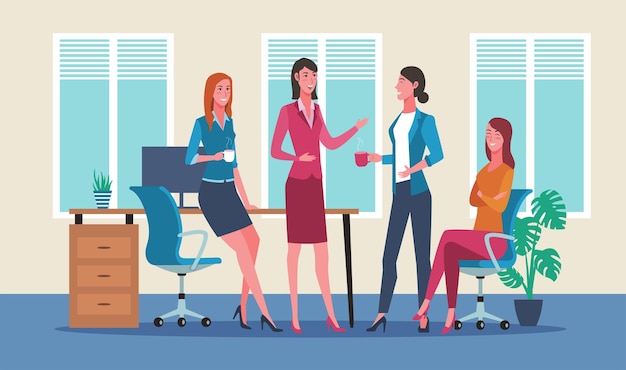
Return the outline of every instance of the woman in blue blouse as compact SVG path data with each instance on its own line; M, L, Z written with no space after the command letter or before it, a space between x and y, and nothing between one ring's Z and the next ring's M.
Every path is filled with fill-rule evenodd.
M215 73L206 80L204 95L204 107L205 115L195 121L186 154L186 164L191 165L202 162L207 162L199 190L199 204L206 219L215 234L235 251L243 277L241 301L235 312L234 318L239 314L240 326L245 329L251 329L246 323L246 311L248 292L250 289L261 312L261 329L265 323L274 331L283 331L276 327L269 314L254 266L260 241L259 237L245 209L257 208L249 203L237 166L236 155L231 158L225 155L225 150L235 150L235 134L233 124L231 107L232 103L232 78L224 73ZM206 154L202 155L198 153L201 140Z
M417 270L418 306L423 302L430 274L431 210L432 212L431 195L423 171L444 158L434 117L417 109L415 98L421 103L426 103L429 97L425 90L425 78L421 69L410 65L401 70L396 87L398 100L403 101L403 109L390 126L389 133L393 147L392 154L382 156L373 152L368 155L369 161L392 165L392 181L393 197L383 258L383 270L378 315L371 327L366 331L374 331L383 323L383 331L386 326L385 314L388 312L397 278L396 263L409 215L411 220ZM418 328L420 332L428 332L428 326ZM424 156L427 147L429 154Z

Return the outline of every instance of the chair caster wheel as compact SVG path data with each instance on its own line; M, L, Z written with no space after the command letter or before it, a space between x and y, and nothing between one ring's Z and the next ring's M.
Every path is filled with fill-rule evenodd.
M162 318L158 317L156 318L155 318L153 322L156 327L160 327L163 326L164 322Z
M506 320L504 320L500 322L500 325L501 329L506 330L508 330L510 326L510 323Z
M207 327L211 325L211 322L210 318L206 317L204 317L201 321L202 326Z
M485 327L485 322L481 320L480 320L476 322L476 326L478 330L483 330Z
M186 325L186 321L185 318L181 318L183 317L179 318L177 322L179 327L183 327Z

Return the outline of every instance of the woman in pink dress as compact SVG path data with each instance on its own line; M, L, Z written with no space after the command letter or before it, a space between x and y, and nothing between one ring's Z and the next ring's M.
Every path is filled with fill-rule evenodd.
M335 317L330 290L328 270L328 251L325 212L320 155L320 143L330 150L337 149L345 143L362 127L367 123L367 118L357 121L353 127L337 137L333 137L329 134L318 104L314 103L316 99L317 66L311 59L301 58L294 63L291 75L293 98L298 100L282 107L278 117L271 148L271 156L276 159L293 161L285 187L288 248L287 263L292 311L292 330L299 335L302 331L298 319L298 300L297 289L298 261L302 244L313 244L315 259L315 270L323 299L328 315L326 322L329 332L331 327L336 332L343 332ZM288 131L296 154L285 153L282 149L282 145Z

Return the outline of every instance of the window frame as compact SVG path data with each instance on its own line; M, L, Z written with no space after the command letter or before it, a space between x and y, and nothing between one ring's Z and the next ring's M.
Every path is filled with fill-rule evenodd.
M470 33L469 48L470 55L469 112L470 131L469 140L470 159L469 168L469 192L471 190L478 171L477 144L478 135L477 130L477 73L477 41L481 39L526 39L526 75L523 79L526 83L526 146L534 150L527 150L526 161L526 187L535 191L534 145L535 127L535 83L537 79L535 75L535 64L534 41L545 39L582 39L584 43L583 90L583 182L583 212L577 212L567 211L567 218L591 218L591 35L587 33ZM535 193L534 197L527 197L525 211L519 213L517 217L526 217L531 215L531 203L533 198L539 195ZM476 208L469 206L469 213L471 218L476 218Z
M52 94L53 110L52 127L52 217L56 219L73 218L69 211L60 211L60 195L61 189L60 180L60 135L61 127L60 106L61 102L60 85L61 81L60 44L63 39L92 39L97 38L109 40L109 69L108 77L100 79L109 81L109 151L108 155L109 167L108 171L110 178L114 180L111 188L112 194L109 206L113 208L117 208L117 196L118 192L117 183L118 162L117 153L117 134L118 90L117 85L118 81L126 79L118 77L117 68L118 40L141 39L167 39L166 94L166 146L174 145L174 33L53 33L52 72ZM97 215L96 218L120 218L115 215Z
M375 136L374 141L375 152L381 153L383 149L382 142L383 133L382 120L382 34L378 33L261 33L261 40L261 153L261 173L262 207L267 208L269 204L269 161L274 159L269 156L270 144L268 134L269 125L276 122L269 122L269 78L268 74L269 68L269 40L274 39L289 40L318 39L318 66L317 93L319 98L317 102L326 120L326 113L326 56L325 41L331 39L352 39L356 40L363 39L374 39L376 44L374 88L375 116L369 118L368 125L374 125ZM357 218L382 218L382 166L374 164L374 190L375 196L373 212L360 212L350 217ZM326 148L320 144L320 156L322 171L323 190L326 194ZM286 215L262 215L263 218L284 218ZM327 215L327 218L339 218L341 215Z

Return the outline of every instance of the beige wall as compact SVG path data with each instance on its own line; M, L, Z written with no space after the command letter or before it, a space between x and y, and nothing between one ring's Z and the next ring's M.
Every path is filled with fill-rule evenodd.
M234 110L237 120L240 169L251 200L260 205L260 126L261 102L260 49L262 32L380 32L383 36L383 126L385 130L401 108L393 88L400 68L413 63L425 71L431 100L421 109L436 116L446 157L440 164L425 171L433 193L433 253L442 230L449 228L468 228L473 225L467 211L468 174L469 34L473 32L564 32L591 33L592 87L592 219L569 219L566 231L544 233L542 245L556 248L562 256L563 271L556 284L539 276L535 293L626 293L622 269L626 254L618 216L625 204L621 193L624 182L622 159L610 157L623 147L624 121L620 96L624 98L624 24L615 1L592 2L586 1L386 1L380 5L359 1L320 0L313 2L273 1L109 1L103 2L57 0L2 3L0 14L3 53L0 59L1 143L3 217L0 247L0 293L66 293L68 289L68 226L72 219L52 219L52 34L56 32L173 32L175 47L175 145L185 145L194 119L202 113L202 96L205 78L218 70L234 76ZM383 219L352 221L354 293L378 293L380 285L381 259L390 202L390 168L384 167ZM266 293L287 293L285 221L253 217L262 239L257 269ZM189 292L238 293L241 279L234 253L212 235L209 251L223 257L224 264L189 277L187 287ZM142 255L147 235L145 219L140 221L140 292L145 293L174 292L177 288L177 278L146 263ZM335 219L328 222L333 292L346 292L341 220ZM411 238L407 234L398 262L399 276L396 291L403 294L417 291ZM318 293L310 247L301 253L301 292ZM522 290L510 290L494 278L486 280L486 292L523 294ZM184 216L185 228L208 228L202 216ZM473 293L476 287L473 277L461 276L460 292ZM388 135L384 135L384 151L390 150Z

